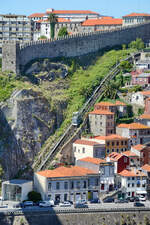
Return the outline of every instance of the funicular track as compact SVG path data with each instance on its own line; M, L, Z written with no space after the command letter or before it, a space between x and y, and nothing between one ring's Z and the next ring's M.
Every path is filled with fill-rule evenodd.
M60 137L58 141L56 142L51 146L49 146L49 144L46 145L43 152L39 155L37 160L36 160L32 166L32 168L36 171L42 170L44 169L48 169L49 166L52 161L58 152L60 152L65 145L78 134L82 130L85 125L87 121L87 113L96 102L103 93L105 86L105 84L111 80L119 73L120 69L119 70L120 63L118 63L103 79L100 83L98 87L95 89L93 93L83 106L81 110L79 112L80 117L83 122L80 124L80 128L75 126L71 123L65 131L64 134ZM130 56L123 60L124 61L133 61L133 59L139 57L140 53L136 53L131 56Z

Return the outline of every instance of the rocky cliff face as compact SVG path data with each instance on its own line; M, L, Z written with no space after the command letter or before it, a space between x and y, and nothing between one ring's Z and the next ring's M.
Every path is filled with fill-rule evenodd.
M30 89L30 90L23 89L14 91L9 100L1 105L0 114L0 156L3 160L2 161L5 171L7 178L12 177L17 174L18 171L24 170L32 163L34 158L40 150L42 146L46 140L60 125L63 119L63 114L67 104L65 101L57 102L57 110L53 107L52 107L50 102L43 96L41 92L36 92Z

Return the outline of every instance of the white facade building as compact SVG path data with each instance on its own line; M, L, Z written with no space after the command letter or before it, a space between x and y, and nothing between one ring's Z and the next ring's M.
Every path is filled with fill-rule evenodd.
M98 142L81 139L76 140L73 144L73 154L76 162L79 159L87 157L101 158L105 158L105 145L103 144L98 143Z
M77 166L72 166L70 167L60 167L53 170L51 170L41 171L34 174L34 186L37 191L40 192L43 200L47 200L50 199L56 201L61 202L69 200L74 202L83 199L87 200L91 199L98 198L99 194L99 174L98 174L91 170L86 168L84 168Z
M114 186L114 162L110 162L108 159L107 161L102 159L95 158L89 157L85 157L87 158L84 158L77 160L76 165L82 167L91 169L98 173L99 173L100 184L99 189L100 187L100 193L113 190Z
M146 185L147 181L147 177L146 174L138 170L134 169L132 170L124 170L118 174L121 186L125 192L127 198L128 197L132 197L140 195L147 195Z
M129 124L121 124L116 127L116 133L124 137L126 137L130 139L129 145L132 146L130 145L144 144L148 142L149 142L150 138L150 127L139 123L133 123Z
M21 201L21 202L28 199L28 193L32 191L33 189L33 181L24 180L14 179L16 180L11 180L2 182L2 199L8 201Z
M131 104L135 104L141 106L141 107L145 107L145 99L148 97L150 97L150 91L140 91L142 92L137 92L132 94L131 99Z

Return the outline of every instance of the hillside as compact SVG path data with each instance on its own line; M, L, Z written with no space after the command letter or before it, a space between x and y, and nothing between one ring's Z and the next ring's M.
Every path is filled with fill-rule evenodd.
M41 70L30 70L29 67L35 68L35 61L32 65L28 65L28 73L16 78L14 74L10 73L0 73L0 100L1 104L0 117L0 142L1 161L7 177L21 176L24 171L31 169L32 164L45 145L49 142L49 145L56 140L64 131L64 130L71 121L72 113L79 110L95 88L112 67L121 59L126 57L133 50L129 49L130 50L113 50L106 52L88 55L88 56L71 59L54 59L53 61L48 59L42 60L38 60L38 66ZM60 64L60 66L56 68L52 68L53 71L42 70L47 64ZM67 69L67 76L61 76L61 68L65 66Z

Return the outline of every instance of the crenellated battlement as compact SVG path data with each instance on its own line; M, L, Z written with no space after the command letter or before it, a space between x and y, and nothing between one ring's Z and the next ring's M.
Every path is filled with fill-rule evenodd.
M97 51L103 48L108 47L112 47L118 45L127 44L138 37L143 39L143 41L150 39L150 22L146 22L148 23L138 24L133 26L127 27L118 28L111 30L90 32L88 33L79 33L69 36L59 37L55 39L41 40L37 41L33 41L25 43L19 43L15 41L3 41L2 60L2 69L3 71L7 70L11 70L16 73L20 73L24 68L24 66L32 60L39 58L43 58L66 57L73 57L82 55Z

